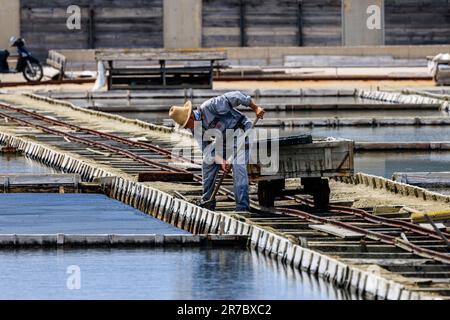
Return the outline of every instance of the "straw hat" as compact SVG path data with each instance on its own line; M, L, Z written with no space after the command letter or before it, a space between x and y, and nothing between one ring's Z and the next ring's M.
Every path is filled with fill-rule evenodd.
M183 107L177 106L172 106L169 112L169 117L180 127L184 129L191 115L192 111L192 105L191 101L187 101L184 105Z

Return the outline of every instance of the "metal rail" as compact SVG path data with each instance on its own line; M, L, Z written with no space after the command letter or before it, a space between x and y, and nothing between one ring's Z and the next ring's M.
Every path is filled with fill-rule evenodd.
M48 133L63 137L71 141L76 142L87 145L92 147L96 147L104 150L118 154L142 163L169 171L173 172L186 173L190 173L189 171L171 166L165 165L160 163L138 155L134 153L121 148L114 147L104 143L84 138L78 137L72 134L50 128L37 124L31 122L2 112L0 112L0 116L11 120L17 123L38 129Z
M397 227L408 231L413 232L419 235L425 235L437 240L442 240L441 236L433 230L428 229L410 222L403 221L390 219L374 215L364 210L356 208L353 208L335 205L329 205L329 211L332 212L345 214L349 214L360 217L363 219L372 223L377 223L382 224L388 226ZM302 198L298 197L286 196L285 198L289 200L294 200L305 205L312 206L312 201ZM450 233L444 232L447 237L450 236Z
M79 132L83 132L108 139L125 144L135 147L141 147L157 153L161 155L169 156L172 158L177 159L183 161L189 161L194 164L193 160L188 159L184 157L177 156L172 154L169 150L161 148L152 144L146 143L144 142L134 141L114 135L87 128L82 127L62 121L50 118L27 110L22 108L17 108L10 105L0 103L0 108L1 108L17 112L51 124L69 128L75 130Z
M289 215L295 216L299 216L314 223L330 224L339 227L356 232L366 235L368 238L395 246L415 254L419 256L435 260L443 263L450 264L450 255L446 253L443 253L421 247L397 237L372 231L350 224L323 217L320 217L300 210L287 208L278 207L277 210Z
M392 245L420 256L433 259L445 263L450 263L450 255L421 247L403 239L378 232L367 230L351 224L311 214L300 210L282 207L276 207L274 210L288 215L299 216L314 223L324 223L331 224L346 229L361 233L371 239ZM190 173L189 171L160 163L146 158L121 148L111 146L104 143L84 138L78 137L72 134L53 129L4 113L0 112L0 116L10 119L20 124L38 129L48 133L63 137L72 141L77 142L118 154L148 165L157 167L172 172ZM134 147L139 147L156 153L164 156L177 158L179 160L192 163L192 160L182 157L174 157L169 150L147 143L133 141L111 134L105 133L71 124L66 122L54 119L20 108L13 107L9 105L0 104L1 108L25 115L50 124L69 128L78 132L83 132L95 136L100 137ZM433 230L427 229L408 222L390 219L385 218L373 215L363 210L339 206L331 206L329 211L339 214L349 214L358 217L375 224L397 227L414 233L442 241L442 237ZM303 203L311 206L311 201L296 197L286 196L284 199ZM230 199L234 199L234 195L232 191L226 188L220 188ZM201 181L201 176L194 174L194 181ZM448 237L448 232L444 234ZM258 207L253 203L254 207Z

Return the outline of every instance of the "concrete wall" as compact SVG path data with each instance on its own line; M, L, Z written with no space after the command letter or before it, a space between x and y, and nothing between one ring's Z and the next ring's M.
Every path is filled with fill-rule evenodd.
M384 16L384 0L342 0L342 44L346 46L382 45L385 43L384 36L385 31Z
M9 47L9 40L11 36L20 36L20 0L0 0L0 49Z
M201 47L202 43L202 0L164 0L164 5L163 9L164 13L164 46L167 48L196 48Z

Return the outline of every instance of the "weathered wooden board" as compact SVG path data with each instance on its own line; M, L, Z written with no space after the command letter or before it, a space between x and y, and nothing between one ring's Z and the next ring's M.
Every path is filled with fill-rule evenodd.
M353 174L354 168L354 142L349 140L342 139L338 139L334 141L318 140L314 140L313 143L281 146L279 147L278 158L278 168L273 167L277 171L266 170L262 170L261 166L255 166L253 165L249 167L249 173L252 179L257 180L263 180L277 178L320 177L348 176ZM270 166L264 166L267 170Z
M68 0L50 0L46 1L34 0L21 0L21 35L28 40L29 49L43 60L47 55L47 51L53 49L82 49L103 47L108 48L143 47L163 47L163 17L162 0L129 0L125 1L111 0L79 0L75 2ZM66 23L69 16L66 9L73 4L78 5L81 9L81 30L69 30Z
M21 186L25 185L27 186L50 185L76 185L81 182L81 178L79 175L71 174L8 174L4 175L0 175L0 186Z
M318 0L312 1L282 0L276 1L266 0L203 0L203 47L240 46L243 41L245 46L292 46L341 45L341 5L340 0Z
M449 43L450 39L450 34L448 31L450 28L450 22L449 15L450 3L446 0L391 0L385 2L385 37L387 45L399 45L406 44L410 45L419 44L442 44Z
M323 224L319 225L309 225L310 228L316 230L324 232L345 239L360 239L365 235L353 231L328 224Z
M97 60L104 61L149 61L172 60L178 60L182 61L193 60L224 60L227 56L224 50L199 49L193 50L174 49L170 50L166 49L136 49L132 50L97 50L95 55Z
M163 0L79 0L75 2L68 0L21 0L21 33L28 41L30 49L44 60L49 49L123 48L132 47L163 47ZM243 40L245 46L323 46L342 45L341 0L318 0L310 1L284 0L203 0L202 43L203 47L212 47L241 46ZM386 44L446 44L450 42L450 21L448 14L450 5L447 0L385 0L386 36ZM74 3L81 8L81 30L69 30L66 25L68 15L67 8Z

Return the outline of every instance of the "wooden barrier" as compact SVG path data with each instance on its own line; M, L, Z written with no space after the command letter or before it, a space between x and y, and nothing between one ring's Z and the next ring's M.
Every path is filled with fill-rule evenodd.
M0 248L35 247L41 247L45 248L52 247L74 247L93 248L105 246L110 247L144 247L197 246L240 246L245 247L247 243L248 237L236 235L174 235L166 234L162 235L150 234L0 234Z
M56 80L63 80L63 79L65 75L67 60L65 56L53 50L50 50L49 53L48 57L46 61L48 65L54 68L59 71L58 75Z
M77 174L8 174L6 175L0 175L0 192L7 193L34 192L76 192L80 191L81 177Z

